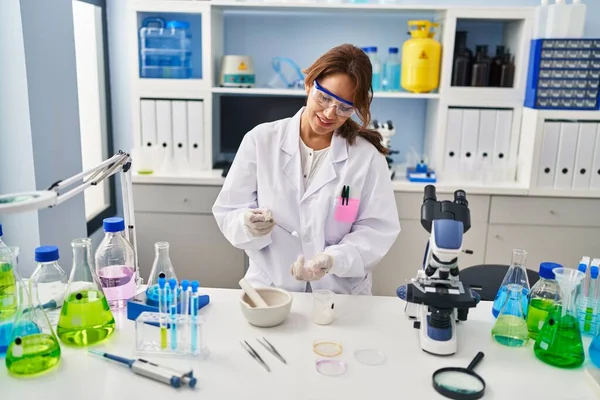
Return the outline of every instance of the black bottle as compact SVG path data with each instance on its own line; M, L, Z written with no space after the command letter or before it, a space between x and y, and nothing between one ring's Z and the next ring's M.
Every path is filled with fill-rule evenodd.
M500 87L502 70L502 66L504 63L505 47L499 44L496 48L496 56L492 59L490 71L490 79L489 86L496 87Z
M466 45L467 31L457 31L455 38L455 45L452 80L452 86L469 86L471 81L471 75L473 60L473 55Z
M489 86L490 74L491 60L487 54L488 45L481 45L476 47L476 57L472 72L471 86L484 87Z
M514 60L514 56L507 52L504 56L504 61L502 65L501 71L500 86L503 87L513 87L514 83L515 67Z

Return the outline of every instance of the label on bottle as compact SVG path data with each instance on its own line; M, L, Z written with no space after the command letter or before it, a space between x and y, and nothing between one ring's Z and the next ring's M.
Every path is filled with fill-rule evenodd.
M540 344L540 348L543 350L547 350L548 348L548 343L542 341Z
M21 345L14 345L12 349L12 353L13 357L18 358L22 357L23 353L23 346Z
M544 324L544 321L542 320L541 319L538 323L538 330L541 330Z

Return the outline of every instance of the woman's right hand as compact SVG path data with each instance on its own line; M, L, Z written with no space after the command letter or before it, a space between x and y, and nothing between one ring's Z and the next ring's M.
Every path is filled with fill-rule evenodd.
M253 236L258 237L264 236L268 234L274 229L275 223L271 211L267 209L252 209L254 210L247 211L244 215L244 223L248 230Z

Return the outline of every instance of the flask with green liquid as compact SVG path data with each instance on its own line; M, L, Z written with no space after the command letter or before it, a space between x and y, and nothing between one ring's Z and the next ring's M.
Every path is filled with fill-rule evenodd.
M585 356L580 328L577 317L577 311L575 299L578 287L586 275L578 270L567 268L557 268L553 270L562 293L561 298L550 311L537 337L534 347L534 352L537 358L550 365L563 368L575 368L584 363Z
M0 355L5 353L11 338L12 325L17 311L17 301L15 289L16 285L16 279L13 266L13 259L14 255L10 248L4 243L1 238L3 234L1 223L0 225Z
M73 346L82 347L98 343L109 337L115 331L115 321L95 271L91 250L91 239L77 239L72 242L73 252L73 264L64 302L59 319L57 329L57 335L63 343Z
M35 281L30 281L27 288L17 271L16 258L12 265L15 272L18 309L12 328L10 341L6 351L5 364L10 374L19 377L29 377L39 375L51 370L58 365L61 357L61 351L59 343L48 318L41 305L38 295L38 288Z
M528 340L528 335L527 324L525 318L525 311L523 308L523 286L516 284L507 284L507 298L497 318L492 330L492 335L496 341L503 345L511 347L519 347L525 345Z
M555 279L553 269L558 268L562 268L562 265L550 262L544 262L540 264L539 273L540 278L532 288L530 294L529 306L527 316L527 324L530 338L536 339L550 311L561 297L559 284Z

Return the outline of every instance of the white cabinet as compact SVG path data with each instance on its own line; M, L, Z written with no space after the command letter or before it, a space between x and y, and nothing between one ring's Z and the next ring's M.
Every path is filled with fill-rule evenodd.
M548 261L556 262L568 267L575 268L583 255L600 256L600 228L585 228L558 226L535 226L501 225L490 224L488 234L485 262L489 264L510 264L512 251L515 248L525 249L528 253L527 268L537 270L541 262Z
M139 263L142 276L146 281L149 276L154 258L154 242L165 241L170 243L170 257L179 279L197 279L203 287L238 288L238 283L245 273L245 264L244 252L233 247L222 235L211 212L211 207L220 188L209 186L147 185L134 184L135 217L138 245Z

